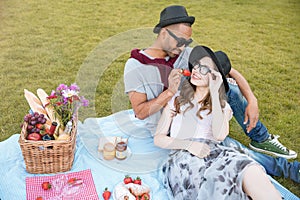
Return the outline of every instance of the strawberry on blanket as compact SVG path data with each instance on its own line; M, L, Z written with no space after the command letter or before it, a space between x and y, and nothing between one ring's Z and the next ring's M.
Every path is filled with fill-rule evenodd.
M138 184L141 185L142 183L142 181L139 176L133 181L134 184Z
M123 181L125 184L133 183L133 181L131 177L127 175L126 175Z
M43 190L47 190L51 189L52 185L51 186L50 182L43 182L42 185Z
M107 189L109 188L105 188L105 189L102 195L104 199L105 200L109 200L109 199L111 195L111 192Z

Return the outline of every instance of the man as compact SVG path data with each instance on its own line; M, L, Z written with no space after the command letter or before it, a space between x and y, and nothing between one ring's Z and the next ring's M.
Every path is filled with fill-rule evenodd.
M146 126L153 135L159 119L161 115L161 110L178 90L182 77L181 72L181 68L188 68L188 58L191 48L186 48L192 41L191 37L192 33L192 25L196 19L192 16L188 16L186 9L182 6L169 6L162 11L160 15L160 21L155 27L153 31L158 34L156 39L151 46L145 49L141 50L136 49L131 52L131 57L126 63L124 71L125 92L128 93L132 107L137 118L145 120ZM299 163L290 163L285 159L276 159L272 157L249 150L246 150L252 158L257 159L266 168L267 172L273 175L280 175L284 174L285 177L289 177L294 181L299 182ZM235 78L240 86L242 93L248 101L248 105L243 104L246 116L238 119L240 124L249 121L249 126L246 128L247 132L255 131L259 131L259 129L254 128L258 120L258 114L257 101L246 81L236 70L232 69L230 75ZM224 145L234 145L238 148L243 148L240 143L232 139ZM235 96L230 94L236 92L227 87L227 90L230 96ZM265 132L266 138L270 135ZM290 154L289 150L286 154Z

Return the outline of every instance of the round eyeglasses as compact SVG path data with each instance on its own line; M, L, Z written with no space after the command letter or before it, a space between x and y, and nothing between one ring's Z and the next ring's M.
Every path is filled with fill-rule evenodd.
M195 70L199 70L197 71L203 75L205 75L211 72L210 68L209 67L205 65L200 65L202 64L199 63L195 64L193 68Z

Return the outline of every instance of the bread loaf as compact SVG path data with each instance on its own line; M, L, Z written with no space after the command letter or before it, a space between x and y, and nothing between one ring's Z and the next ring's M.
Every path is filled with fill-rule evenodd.
M34 94L26 89L24 89L24 95L30 107L33 112L38 112L40 114L44 114L45 119L47 120L46 123L47 125L51 125L51 121L48 116L47 112L44 108L39 98Z

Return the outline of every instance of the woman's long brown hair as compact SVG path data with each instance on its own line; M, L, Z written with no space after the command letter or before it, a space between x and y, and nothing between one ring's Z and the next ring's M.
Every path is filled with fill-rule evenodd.
M183 83L181 88L180 95L175 99L174 104L176 109L176 113L180 113L180 107L184 105L188 104L187 108L183 111L183 114L188 110L193 108L195 106L192 102L193 98L194 98L194 94L196 90L196 86L190 83L190 78L189 80L185 79ZM199 110L198 110L196 114L200 119L204 119L203 118L200 114L201 111L205 110L209 110L208 114L212 113L212 105L210 93L209 91L208 93L203 99L198 102L201 106ZM227 98L224 85L222 84L219 89L219 98L221 103L221 107L224 109ZM215 70L217 70L215 66Z

